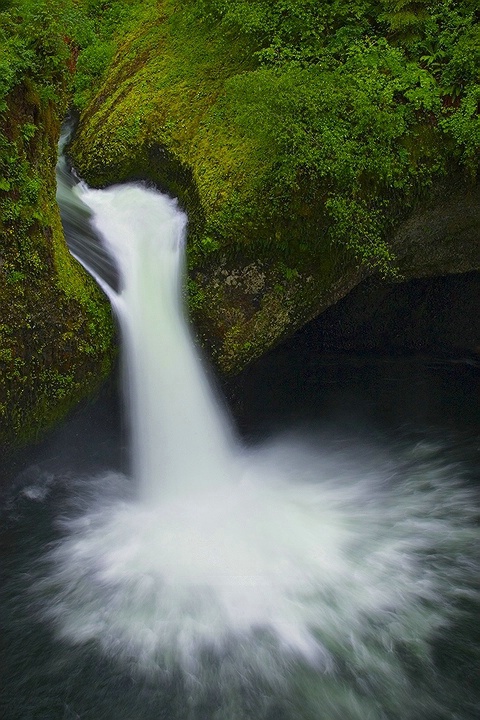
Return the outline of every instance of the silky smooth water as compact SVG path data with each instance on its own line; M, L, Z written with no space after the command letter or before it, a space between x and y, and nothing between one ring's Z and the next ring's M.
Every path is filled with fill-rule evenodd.
M248 447L237 438L228 414L204 373L183 315L182 292L185 217L174 201L138 184L97 191L80 184L73 192L92 213L93 223L119 273L115 288L101 271L90 268L109 295L120 323L124 347L124 375L131 440L131 473L112 471L84 476L35 473L21 484L9 508L10 523L23 548L38 505L43 508L35 545L10 572L6 627L11 638L14 625L33 636L32 655L50 652L48 676L38 682L31 717L133 718L152 717L233 720L238 718L399 719L475 718L478 711L478 685L470 666L479 660L479 645L471 630L479 609L478 497L464 466L441 439L384 444L341 436L285 433ZM20 695L28 680L10 683ZM16 717L10 697L6 718ZM23 657L15 640L13 658Z

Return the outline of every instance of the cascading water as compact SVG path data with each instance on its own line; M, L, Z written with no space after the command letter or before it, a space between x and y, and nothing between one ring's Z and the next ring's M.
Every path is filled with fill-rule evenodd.
M125 186L102 192L82 188L81 199L94 213L96 228L105 240L106 246L119 265L124 290L119 294L105 286L121 324L126 351L126 380L130 411L132 434L133 475L140 484L142 499L146 502L155 502L169 495L179 496L184 493L200 493L232 482L235 471L228 419L215 400L194 348L183 313L182 291L183 251L186 217L179 211L175 202L152 191L138 186Z
M93 223L118 268L120 279L115 290L98 269L89 267L109 295L120 322L123 335L132 442L132 482L139 490L125 499L129 480L116 474L96 479L71 515L61 521L65 536L48 552L34 590L42 605L41 617L53 622L58 637L74 645L93 643L114 661L150 678L181 678L186 696L184 718L314 718L318 720L447 718L441 701L448 683L434 665L439 637L478 598L475 517L475 495L458 480L459 469L435 459L437 450L424 446L390 457L375 449L313 447L287 436L254 449L243 448L235 437L227 414L216 398L201 367L182 312L183 243L186 220L173 201L139 185L118 186L101 192L79 184L71 193L93 214ZM201 708L207 694L214 693L216 710L204 715ZM284 702L270 713L267 697ZM257 703L245 700L255 691Z

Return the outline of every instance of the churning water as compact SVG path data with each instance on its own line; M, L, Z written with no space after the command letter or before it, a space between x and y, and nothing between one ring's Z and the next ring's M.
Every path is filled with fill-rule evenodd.
M120 323L124 349L124 377L131 432L132 473L107 472L93 477L65 477L54 494L55 478L41 476L22 486L22 502L44 502L48 496L57 536L42 555L17 571L23 579L12 583L14 601L29 608L42 632L53 632L51 647L58 665L44 682L55 686L52 677L78 675L80 667L95 665L86 691L90 704L73 692L55 690L56 716L37 704L28 717L129 718L288 720L430 720L477 717L479 647L472 635L479 602L478 500L461 467L439 444L423 442L387 449L361 444L340 444L285 435L250 448L243 446L204 372L184 317L182 299L185 218L175 202L143 186L125 185L98 192L81 185L70 191L92 212L93 224L114 264L115 279L82 257L109 296ZM79 203L70 197L70 213Z

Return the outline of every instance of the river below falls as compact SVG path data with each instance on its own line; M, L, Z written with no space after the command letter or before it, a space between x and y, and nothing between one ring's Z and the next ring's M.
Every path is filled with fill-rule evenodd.
M187 635L185 598L177 600L183 616L173 620L176 639L150 643L154 613L142 595L142 616L131 629L129 613L138 614L138 570L112 585L107 582L94 600L92 573L81 568L89 551L81 552L95 533L105 536L112 508L131 506L133 494L123 423L115 393L106 391L96 404L81 409L37 447L24 452L8 469L8 487L3 494L0 548L1 595L0 714L3 720L47 720L73 718L92 720L398 720L474 720L480 713L480 642L478 594L478 504L480 401L478 368L469 361L426 358L321 357L291 343L271 353L226 390L243 439L243 463L257 470L256 486L278 471L291 489L297 483L319 488L320 503L329 503L325 541L329 562L321 565L324 582L307 614L323 656L302 645L305 638L290 637L245 620L245 606L264 614L258 583L236 595L240 619L228 639L203 612L195 621L203 623L201 650L192 646L200 635ZM406 570L387 544L390 537L410 546L419 568ZM273 517L250 527L254 534L286 509L272 496L253 496L251 508L270 505ZM354 535L346 556L331 534L338 531L338 513ZM129 549L136 535L150 532L144 515L117 540ZM273 532L279 548L291 548L281 535L290 531L287 514ZM204 558L196 559L192 538L185 571L191 574ZM229 525L225 530L224 554L238 545ZM126 620L119 620L119 606L110 601L119 586ZM374 541L381 572L365 548ZM429 594L418 588L431 578L436 592ZM378 596L391 586L395 591L387 604ZM269 604L284 623L285 607ZM56 554L61 577L52 572L52 553ZM297 581L309 583L308 563ZM176 584L184 582L176 561ZM244 565L250 573L249 544ZM272 586L286 592L276 576ZM212 522L208 515L203 531L208 533ZM222 545L221 532L211 542ZM77 555L69 555L74 541ZM296 581L288 565L285 572Z

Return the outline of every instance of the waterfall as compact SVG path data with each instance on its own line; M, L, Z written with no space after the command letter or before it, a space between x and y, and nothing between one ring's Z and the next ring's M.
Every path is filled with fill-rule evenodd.
M479 561L472 549L479 538L474 523L477 502L456 476L456 469L439 459L438 448L418 446L395 453L284 436L247 449L237 439L227 412L211 387L195 349L185 317L183 286L186 218L174 201L139 184L92 190L82 183L59 191L64 218L77 228L74 252L97 279L109 297L119 319L123 341L125 395L131 429L132 470L129 478L113 473L83 483L80 502L60 519L64 537L45 554L45 573L34 588L42 603L42 618L54 626L57 637L76 646L91 642L115 662L131 668L129 672L174 677L180 672L191 698L211 687L228 696L233 686L246 696L251 686L284 688L297 681L300 670L314 674L308 683L325 718L385 718L395 708L395 718L413 718L417 706L436 714L438 685L431 670L433 644L455 617L458 604L479 599L475 581ZM83 248L80 229L88 215L104 249L98 249L91 230L84 233ZM81 214L83 222L73 223L74 214Z
M186 323L183 296L185 217L173 200L140 186L130 185L97 192L82 185L78 189L79 199L93 211L94 225L117 264L122 278L122 288L119 292L106 288L120 323L125 350L125 378L132 438L133 473L139 482L143 499L149 502L160 500L171 494L198 492L234 481L235 470L233 435L227 414L214 394L203 369Z

